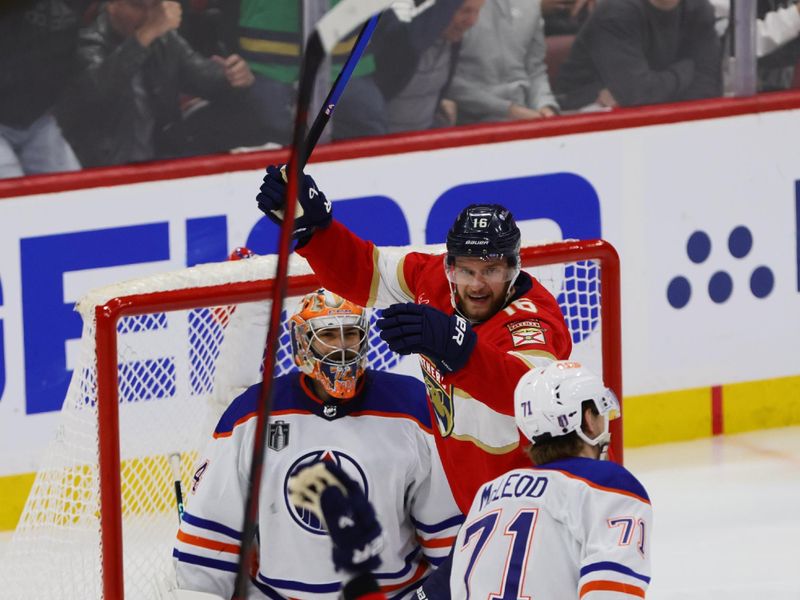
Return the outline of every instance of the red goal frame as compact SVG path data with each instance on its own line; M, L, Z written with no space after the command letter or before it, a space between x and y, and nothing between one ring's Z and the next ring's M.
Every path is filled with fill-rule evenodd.
M122 317L272 299L274 280L261 280L117 297L95 308L96 334L98 435L99 439L100 512L103 584L104 597L122 600L124 596L124 583L122 545L123 541L120 461L117 347L117 324ZM595 259L600 265L600 317L602 325L601 350L604 382L622 399L620 271L618 254L611 244L603 240L561 242L540 246L524 247L521 251L522 267L530 267ZM314 275L290 276L287 291L288 296L306 293L320 284ZM618 419L612 422L612 455L617 462L623 461L622 422ZM120 550L116 552L105 552L112 547Z

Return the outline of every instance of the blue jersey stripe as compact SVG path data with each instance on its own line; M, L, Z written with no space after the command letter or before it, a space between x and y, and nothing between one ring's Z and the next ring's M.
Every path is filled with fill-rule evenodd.
M437 567L441 565L447 558L447 556L435 557L426 555L426 559L432 566Z
M419 380L413 377L388 372L368 370L362 405L353 410L372 410L397 414L399 416L409 416L415 419L425 427L431 430L432 426L431 417L427 402L427 393L424 384Z
M601 561L603 562L592 563L581 568L580 575L582 577L590 573L600 571L612 571L627 575L638 579L648 584L650 583L651 578L636 572L632 569L619 563L608 561Z
M420 423L429 431L432 427L431 417L426 398L426 390L424 384L414 377L379 371L367 370L365 374L365 385L361 396L348 402L348 412L373 411L393 415L410 417ZM315 412L319 409L318 401L310 400L300 385L300 372L293 372L274 379L272 384L273 404L273 411L300 409L304 411ZM214 431L215 437L230 435L238 423L243 422L257 410L260 397L261 383L250 387L232 401L220 419Z
M553 470L562 471L576 476L603 487L633 495L649 504L649 497L643 486L627 469L616 463L609 461L603 461L582 457L570 457L533 467L534 469Z
M460 525L464 522L465 517L462 515L456 515L445 520L435 524L425 524L413 518L415 517L409 517L417 530L427 533L436 533L455 526Z
M259 401L261 384L259 383L250 387L232 401L221 417L215 429L214 433L216 436L230 433L241 419L257 410Z
M373 573L374 577L378 579L394 579L403 577L411 571L413 564L412 562L421 549L421 547L417 546L404 559L406 565L396 572L390 572L386 573L378 572Z
M195 555L180 551L177 549L173 549L173 556L181 562L192 564L199 566L211 568L218 570L236 573L238 570L238 564Z
M258 580L263 583L281 589L318 593L337 592L341 587L340 582L330 583L312 584L290 580L286 580L267 577L260 571L257 576ZM401 578L408 575L414 565L413 560L419 552L421 548L417 547L408 554L405 558L405 565L398 571L391 573L373 573L374 578L382 580L389 580ZM392 582L390 581L380 581L384 585Z
M268 586L260 582L255 579L251 578L251 580L257 589L263 593L264 595L273 600L285 600L284 596L280 595L274 590Z
M261 382L250 387L232 401L221 417L214 432L215 436L230 434L239 422L257 411L260 400ZM283 410L301 407L300 400L305 397L299 383L299 372L293 372L276 378L272 381L273 411ZM306 397L305 403L310 402Z
M182 520L191 525L225 535L239 541L241 541L242 534L238 531L215 521L210 520L197 517L187 512L183 512Z
M257 576L259 581L268 585L278 588L289 590L316 593L329 593L338 591L341 587L341 582L314 584L301 582L297 581L269 578L259 572Z

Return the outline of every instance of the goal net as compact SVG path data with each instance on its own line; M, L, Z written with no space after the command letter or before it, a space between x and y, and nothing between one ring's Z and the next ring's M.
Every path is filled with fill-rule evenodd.
M190 487L195 458L225 407L238 393L259 380L276 258L272 256L201 266L127 282L93 291L76 305L84 321L79 355L55 437L45 453L24 511L0 566L3 598L71 599L112 598L158 599L160 586L173 577L172 548L179 521L169 457L179 454L183 489ZM620 393L619 274L616 252L605 241L524 244L521 263L557 297L573 337L573 357L604 374L605 383ZM420 375L414 358L394 355L371 327L369 367ZM306 262L296 255L291 257L289 293L284 309L293 310L299 296L319 286ZM295 370L285 318L276 363L277 375ZM621 459L621 427L615 421L616 458ZM423 249L441 253L441 245Z

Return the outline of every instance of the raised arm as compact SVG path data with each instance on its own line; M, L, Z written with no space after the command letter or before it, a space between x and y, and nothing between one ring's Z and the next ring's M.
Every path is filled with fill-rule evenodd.
M386 306L393 303L414 301L415 275L421 264L420 255L401 248L379 248L371 242L360 238L332 218L333 207L310 176L304 175L300 196L300 204L293 237L298 240L297 252L307 260L325 288L363 306ZM259 207L270 219L279 224L282 218L285 192L285 183L280 168L270 165L257 199Z
M110 49L105 42L103 35L95 27L80 32L76 55L78 76L77 87L79 94L87 100L105 102L125 94L134 75L139 72L148 55L148 49L140 44L135 37L127 39L114 49Z
M78 91L86 100L106 102L127 93L130 87L130 81L141 69L150 54L150 47L164 36L174 32L181 24L181 8L180 3L168 0L150 9L144 22L118 45L111 41L117 37L114 31L112 13L120 9L113 3L107 4L94 23L80 32L76 55L78 75Z

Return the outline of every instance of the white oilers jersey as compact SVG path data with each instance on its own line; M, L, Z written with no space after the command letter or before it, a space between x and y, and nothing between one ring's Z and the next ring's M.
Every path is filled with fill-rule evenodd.
M652 531L652 507L643 486L625 469L614 463L582 458L570 458L549 463L541 468L517 469L481 486L454 546L450 584L452 598L477 600L530 598L545 600L627 600L644 597L650 580L649 542Z
M335 571L332 562L332 545L326 532L314 515L294 507L288 500L287 481L298 469L320 460L334 461L362 486L374 506L386 540L377 581L389 598L408 597L430 570L447 556L463 518L450 492L434 442L423 384L414 378L368 370L359 396L342 404L325 406L312 394L307 377L296 373L275 379L259 508L258 565L251 574L251 598L337 598L342 574ZM216 593L226 598L232 595L238 556L256 420L255 413L261 385L255 385L236 399L224 413L187 491L186 508L174 551L179 588Z

